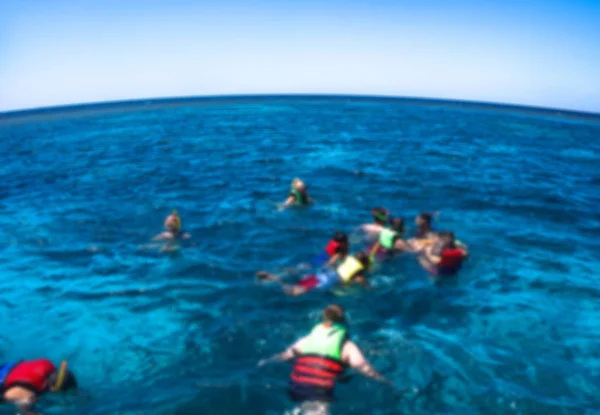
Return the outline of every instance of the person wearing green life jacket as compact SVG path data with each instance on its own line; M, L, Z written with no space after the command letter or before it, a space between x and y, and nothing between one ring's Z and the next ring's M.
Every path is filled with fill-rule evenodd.
M313 203L312 198L308 195L307 188L304 182L300 178L296 178L292 181L290 193L288 197L284 203L283 202L282 209L292 205L298 205L303 206L308 205Z
M366 274L370 266L370 261L368 255L362 251L353 255L349 255L345 257L341 264L336 267L325 267L319 270L314 274L307 275L295 284L286 284L278 277L265 271L259 271L256 275L257 279L262 282L274 282L281 285L284 293L293 296L297 296L302 295L314 289L322 290L328 290L341 285L348 285L356 283L368 288L368 283L366 278Z
M367 250L371 258L382 260L387 256L397 253L406 252L416 253L421 251L412 247L412 244L402 239L404 232L404 220L401 218L392 218L390 221L390 226L385 228L380 231L378 241L373 245L368 247Z
M389 211L381 207L375 207L371 212L373 218L373 222L361 225L359 229L365 236L365 239L370 243L375 243L379 237L380 232L384 229L389 219Z
M295 360L290 379L288 395L298 405L303 414L329 414L329 408L334 399L334 392L336 384L347 368L353 368L365 376L384 383L395 388L393 384L376 371L366 359L357 345L350 340L344 310L340 305L330 305L323 310L322 322L314 327L308 335L300 339L283 352L259 362L259 368L270 363Z

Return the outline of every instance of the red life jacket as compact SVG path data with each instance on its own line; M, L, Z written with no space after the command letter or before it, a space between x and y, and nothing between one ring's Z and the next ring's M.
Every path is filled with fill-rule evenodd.
M333 257L337 252L341 246L341 244L335 240L331 240L328 244L325 249L325 252L330 256L328 257Z
M16 364L8 374L4 381L3 390L6 390L12 387L18 386L28 389L37 394L40 395L48 390L48 377L57 370L53 363L46 359L38 359L40 360L27 361Z
M440 268L453 269L457 269L460 267L465 256L464 252L461 249L455 248L452 249L446 249L442 251L440 264L439 262L438 267Z
M321 356L313 355L302 355L296 359L293 370L290 376L292 389L290 390L292 399L297 401L308 400L323 400L328 401L333 399L333 395L337 379L342 375L345 369L344 364L340 361Z

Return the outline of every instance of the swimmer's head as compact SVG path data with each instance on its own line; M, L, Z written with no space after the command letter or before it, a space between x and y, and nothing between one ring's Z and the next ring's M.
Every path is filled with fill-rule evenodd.
M380 207L376 207L378 208L373 209L371 213L372 213L375 223L382 225L384 225L388 222L389 212L385 209Z
M348 236L343 232L336 232L333 238L332 237L333 241L337 242L341 244L348 244Z
M346 321L344 308L339 305L333 304L326 307L323 312L322 317L324 322L327 323L340 324L344 324Z
M75 375L71 371L67 369L67 362L63 361L58 371L56 371L50 375L49 380L49 387L52 392L65 392L77 389L78 385Z
M415 220L416 225L420 228L431 228L431 225L433 216L431 213L427 213L423 212L418 215Z
M180 231L181 229L181 220L176 210L174 210L172 214L167 217L164 223L165 228L170 232L176 233Z
M403 234L404 232L404 220L401 218L392 218L390 221L390 227L391 229L399 234Z
M363 266L366 271L371 266L371 262L370 258L368 254L364 252L360 252L354 255L354 256Z
M440 233L439 234L439 240L440 248L443 249L454 249L456 246L455 236L453 232L442 232Z
M304 192L307 190L306 187L305 183L300 179L298 178L296 178L292 181L291 188L299 192Z

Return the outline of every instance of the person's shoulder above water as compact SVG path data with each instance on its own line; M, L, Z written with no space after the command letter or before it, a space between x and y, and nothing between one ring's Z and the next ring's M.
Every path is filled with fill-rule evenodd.
M296 205L303 206L308 205L313 203L313 199L309 196L307 187L305 183L299 178L295 178L292 182L290 191L288 197L280 208L285 208L289 206Z
M182 230L182 222L180 217L175 209L170 216L166 218L164 222L164 226L166 230L160 234L154 237L153 240L158 241L162 240L164 241L171 240L184 239L188 239L192 236L190 234Z

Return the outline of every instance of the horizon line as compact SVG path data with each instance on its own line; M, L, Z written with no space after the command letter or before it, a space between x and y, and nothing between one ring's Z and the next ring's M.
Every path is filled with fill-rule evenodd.
M431 104L452 107L486 108L499 110L525 112L533 112L559 118L581 118L592 121L600 121L600 112L552 107L547 107L521 104L446 98L435 98L407 96L365 94L338 94L316 93L271 93L269 94L232 94L210 95L169 96L146 98L132 98L117 100L97 101L55 105L0 111L0 120L16 117L41 115L50 113L73 112L83 111L94 108L103 109L129 107L200 102L254 101L264 99L286 100L301 99L305 100L314 99L366 101L384 101L422 104Z

